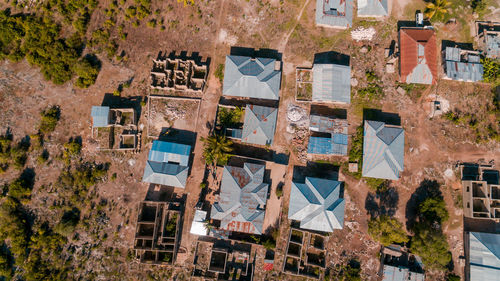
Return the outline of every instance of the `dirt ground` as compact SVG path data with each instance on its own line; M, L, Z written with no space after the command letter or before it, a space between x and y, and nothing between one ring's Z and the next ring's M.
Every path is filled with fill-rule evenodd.
M99 195L110 202L109 222L102 231L115 234L113 239L95 241L97 252L84 267L96 271L101 280L144 280L148 276L155 278L167 270L172 277L172 270L140 265L126 259L127 251L132 247L138 203L146 197L149 186L141 181L149 146L144 145L139 154L126 153L98 152L90 141L90 107L101 103L105 93L112 93L122 82L132 80L132 85L122 92L123 97L146 96L149 92L149 73L153 59L159 51L198 52L204 58L210 58L210 69L208 87L197 109L186 110L186 115L174 121L174 127L195 132L196 142L193 148L193 162L185 191L186 198L181 247L188 253L193 253L197 237L189 234L190 227L205 171L202 155L203 146L199 138L207 136L212 128L221 91L221 84L214 74L216 66L223 63L232 46L276 49L281 53L283 64L282 86L277 128L272 149L280 153L290 153L288 166L270 167L273 179L265 224L270 226L281 216L280 236L276 250L275 271L267 274L257 273L259 280L292 280L297 279L279 273L289 227L287 216L290 189L294 167L304 165L306 160L296 154L299 149L290 145L293 135L287 132L286 112L289 105L296 104L309 109L307 105L295 103L295 67L311 65L314 53L334 50L351 56L352 75L363 85L366 70L373 70L383 81L385 97L378 101L368 101L357 98L353 87L354 102L347 108L350 133L363 121L363 108L377 108L387 112L398 113L405 132L405 170L400 180L391 184L398 197L393 206L394 214L402 223L407 221L407 203L423 180L438 180L451 216L445 227L457 274L462 274L463 268L459 258L463 253L463 226L461 209L454 206L454 190L461 191L457 179L443 176L449 168L456 174L454 165L457 161L500 160L500 145L496 143L474 143L467 128L456 127L443 118L429 119L429 113L424 107L427 95L437 94L449 101L450 107L463 110L474 102L472 109L483 108L490 102L488 86L446 81L440 81L438 86L422 89L420 95L401 95L396 90L397 74L384 74L385 61L383 53L392 40L397 40L396 19L413 19L414 8L421 8L423 2L419 0L392 1L392 16L384 22L362 22L355 18L354 26L374 26L378 32L373 42L351 42L349 32L314 27L315 0L265 1L219 1L196 1L194 6L184 6L176 1L153 2L153 10L159 8L169 27L165 30L126 26L127 40L120 42L120 47L129 57L126 62L114 62L102 57L102 68L95 85L87 89L77 89L70 83L60 86L45 81L37 68L32 67L25 61L14 63L6 61L0 63L0 130L10 129L16 141L35 132L41 111L51 105L59 105L61 109L61 120L47 144L50 155L58 155L69 138L81 136L83 144L83 158L111 164L109 175L116 173L116 179L99 185ZM328 265L340 263L350 258L361 260L364 280L377 280L379 246L367 235L367 200L374 194L365 183L341 173L340 178L346 182L346 206L345 229L333 233L328 245ZM36 180L31 207L40 216L49 220L54 213L43 203L47 195L44 186L48 186L56 180L62 167L58 161L49 161L48 165L38 166L35 159L28 158L27 166L36 168ZM194 258L187 254L177 260L178 267L173 270L180 280L186 279ZM106 246L118 249L122 255L105 262L101 260ZM90 30L98 28L105 21L104 12L99 9L93 15ZM454 39L467 37L463 34L446 33L447 26L438 26L444 29L438 33L439 38ZM0 177L0 184L7 183L18 176L19 172L10 170ZM283 195L279 200L274 193L277 183L284 181ZM146 127L145 106L138 125ZM372 47L368 53L360 53L364 45ZM257 265L262 263L263 251L259 250ZM92 241L90 237L82 239L82 243ZM121 272L116 276L111 276L112 272ZM493 16L498 18L498 8Z

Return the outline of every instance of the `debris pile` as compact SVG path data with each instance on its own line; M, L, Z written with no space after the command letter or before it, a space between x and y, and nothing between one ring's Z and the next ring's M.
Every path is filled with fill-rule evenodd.
M376 30L372 27L366 28L362 27L358 27L357 29L351 31L351 36L353 40L359 41L366 40L371 41L376 33Z
M308 131L309 119L305 108L290 104L287 110L287 116L288 124L286 129L288 133L293 134L292 144L296 149L298 158L303 161L307 160L306 140L310 131Z

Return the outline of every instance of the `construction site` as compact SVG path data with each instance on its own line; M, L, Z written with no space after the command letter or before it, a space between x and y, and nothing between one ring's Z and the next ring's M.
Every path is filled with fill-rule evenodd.
M188 58L184 53L177 57L175 53L171 53L167 55L160 52L157 59L153 59L153 66L151 72L151 88L154 89L176 92L182 92L196 94L202 94L205 88L208 72L207 62L202 63L200 58L193 55Z
M141 132L139 132L137 125L138 116L136 116L136 111L132 108L111 108L107 106L93 106L91 115L93 119L92 135L98 144L98 149L103 150L136 151L140 150L141 138Z
M160 202L144 201L140 203L136 227L134 242L134 248L136 253L136 257L141 263L167 265L168 264L173 265L175 262L179 244L181 213L179 209L180 205L175 203L167 202Z

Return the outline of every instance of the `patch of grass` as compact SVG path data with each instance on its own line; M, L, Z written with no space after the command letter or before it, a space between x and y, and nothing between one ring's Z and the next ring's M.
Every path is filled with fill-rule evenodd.
M215 77L222 83L223 83L224 77L224 64L219 64L216 69L214 73Z

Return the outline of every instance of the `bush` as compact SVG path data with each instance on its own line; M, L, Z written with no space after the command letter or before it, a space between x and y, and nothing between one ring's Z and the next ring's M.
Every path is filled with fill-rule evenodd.
M41 133L48 134L54 131L55 128L60 118L60 110L58 106L52 106L52 107L46 110L41 113L41 122L39 130Z
M459 281L461 280L460 276L459 276L455 274L451 273L446 276L446 281Z
M493 59L487 58L485 58L481 60L482 63L484 68L483 79L485 82L497 84L500 82L496 80L500 79L500 62L497 61Z
M387 215L383 215L376 218L372 218L368 223L368 232L373 238L375 240L381 243L382 245L387 246L393 243L399 244L408 242L408 236L401 223L397 219L388 217Z
M63 145L65 149L64 154L65 158L68 157L75 157L79 155L80 155L81 150L82 146L80 143L75 140L71 140L67 143L66 143Z
M231 108L220 107L217 116L218 122L224 127L233 127L240 123L244 112L244 109L240 107L237 107L233 109Z
M445 201L440 197L435 198L428 198L421 202L418 208L418 214L421 220L430 223L428 224L438 223L440 224L447 221L449 217L449 214L446 205Z
M362 163L363 149L363 137L364 131L363 124L361 124L357 129L356 127L356 132L352 139L351 144L351 148L349 151L349 161L352 162L357 162L360 164Z

